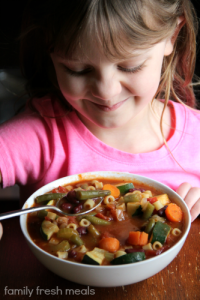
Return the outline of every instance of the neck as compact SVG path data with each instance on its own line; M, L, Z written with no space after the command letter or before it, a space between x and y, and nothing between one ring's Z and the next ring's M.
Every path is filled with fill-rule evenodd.
M81 119L88 129L100 140L106 144L116 149L130 153L142 153L154 151L160 148L164 144L163 139L160 127L160 119L163 107L163 103L156 100L151 109L150 106L151 104L147 107L134 118L132 119L123 126L115 128L102 128L93 124L82 118ZM163 129L164 137L166 140L169 138L171 131L170 111L168 106L164 114L163 123Z

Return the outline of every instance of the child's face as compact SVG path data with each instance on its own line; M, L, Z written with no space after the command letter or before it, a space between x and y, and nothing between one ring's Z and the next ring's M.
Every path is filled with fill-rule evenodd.
M129 123L132 124L136 121L146 116L149 105L157 90L160 79L163 57L170 54L173 48L170 41L163 41L146 50L142 50L132 51L133 57L123 60L111 61L103 54L101 46L93 40L89 40L85 42L86 46L74 54L74 60L70 60L64 59L55 53L51 53L51 57L55 68L58 83L61 91L65 98L78 113L80 118L85 124L89 128L96 126L103 128L114 128L124 126Z

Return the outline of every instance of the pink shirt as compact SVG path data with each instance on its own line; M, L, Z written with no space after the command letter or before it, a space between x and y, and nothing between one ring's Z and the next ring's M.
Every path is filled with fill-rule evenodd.
M196 186L200 187L200 137L199 133L200 123L200 114L189 109L177 103L171 102L174 108L175 122L176 130L169 140L168 145L175 158L186 171L185 173L172 157L168 150L164 145L158 150L146 153L136 154L127 153L113 148L105 144L99 140L87 129L74 112L60 118L55 118L41 117L36 113L27 108L25 112L4 124L0 128L0 168L2 175L3 183L3 187L11 186L16 183L20 185L23 200L40 187L56 179L69 175L91 171L123 171L146 176L159 181L175 189L183 182L189 182L192 186ZM35 108L45 115L63 114L59 104L46 97L34 101Z

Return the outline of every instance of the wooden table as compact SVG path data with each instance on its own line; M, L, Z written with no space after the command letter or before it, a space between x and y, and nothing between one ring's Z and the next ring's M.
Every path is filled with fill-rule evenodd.
M124 287L108 288L88 287L68 281L54 274L43 266L34 256L30 250L21 231L18 217L2 221L4 229L4 234L0 244L0 299L8 300L19 299L50 299L54 298L59 299L93 299L97 300L101 299L124 300L133 299L152 300L200 300L200 218L196 219L192 224L190 233L181 251L171 264L159 273L144 281ZM17 208L15 203L14 207L10 206L7 210L12 210ZM0 206L0 212L2 212L2 203L1 201Z

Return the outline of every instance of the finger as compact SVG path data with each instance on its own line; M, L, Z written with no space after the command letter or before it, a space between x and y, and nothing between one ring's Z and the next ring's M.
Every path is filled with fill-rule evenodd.
M183 183L178 187L176 191L180 196L180 197L184 199L186 196L188 192L191 188L192 187L189 183L185 182Z
M186 195L184 199L189 209L190 211L191 209L195 204L195 203L199 201L200 195L200 188L194 187L190 189Z
M1 222L0 225L0 240L3 234L3 228Z
M191 209L190 211L191 215L191 220L192 222L197 218L200 213L200 198Z

